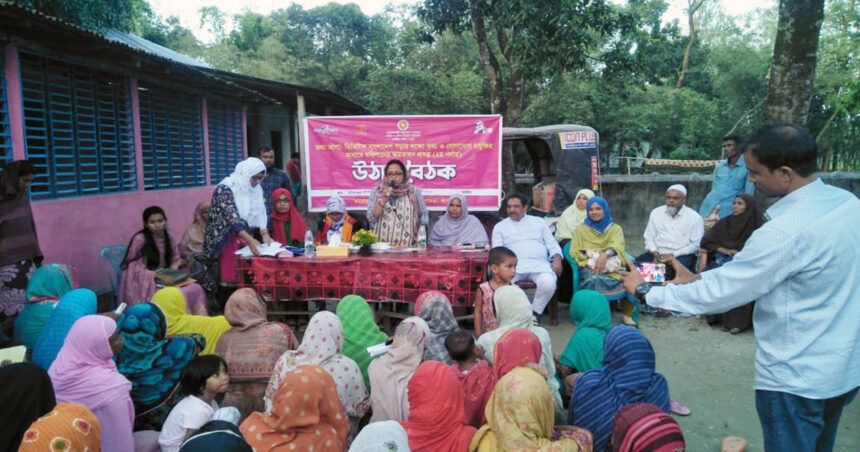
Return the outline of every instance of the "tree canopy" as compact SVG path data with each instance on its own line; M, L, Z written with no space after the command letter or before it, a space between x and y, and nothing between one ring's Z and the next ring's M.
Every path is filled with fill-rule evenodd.
M758 9L740 17L727 16L715 0L691 0L684 23L666 20L667 0L629 0L623 4L607 0L425 0L419 7L399 6L369 17L355 4L330 4L308 9L292 3L267 15L251 12L230 16L212 6L200 9L200 21L215 37L214 42L200 42L173 17L157 17L144 0L17 0L22 4L92 29L120 28L200 59L219 69L334 91L380 114L456 114L497 112L505 117L505 125L534 126L562 123L588 124L600 131L602 156L607 165L613 156L656 156L680 158L718 158L722 136L729 134L747 135L769 118L768 85L774 82L774 53L779 23L778 8ZM857 0L824 0L813 82L809 86L808 106L794 106L800 121L818 138L825 170L844 170L860 168L860 153L855 149L860 135L860 33ZM525 171L526 159L516 159L517 171ZM781 0L787 4L804 4L796 0Z

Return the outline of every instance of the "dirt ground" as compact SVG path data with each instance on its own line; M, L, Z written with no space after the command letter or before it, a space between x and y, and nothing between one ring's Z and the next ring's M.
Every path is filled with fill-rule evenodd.
M668 379L671 397L692 410L691 416L674 416L683 430L689 451L719 451L722 438L730 434L747 438L749 452L763 451L762 435L755 407L754 392L752 388L754 376L753 363L756 344L752 330L732 336L720 328L708 326L704 319L693 317L656 318L643 315L639 327L655 348L657 360L657 370ZM836 442L835 451L860 451L860 396L843 411ZM568 317L569 305L560 305L559 327L547 327L552 338L554 353L560 354L575 329ZM620 313L613 313L613 326L621 323Z

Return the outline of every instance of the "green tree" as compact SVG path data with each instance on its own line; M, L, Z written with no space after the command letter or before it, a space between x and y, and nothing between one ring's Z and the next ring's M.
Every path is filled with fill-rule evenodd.
M14 0L14 4L24 7L37 10L49 16L57 18L93 31L102 31L113 28L125 31L134 31L137 27L144 11L148 6L145 0Z

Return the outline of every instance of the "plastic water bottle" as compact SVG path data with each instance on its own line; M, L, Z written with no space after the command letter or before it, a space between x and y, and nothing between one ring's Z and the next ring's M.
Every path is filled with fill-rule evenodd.
M421 225L418 232L418 247L420 251L425 251L427 248L427 240L426 227L423 225Z
M314 235L311 230L307 230L305 235L304 244L304 250L305 248L304 256L309 257L314 257L315 255Z

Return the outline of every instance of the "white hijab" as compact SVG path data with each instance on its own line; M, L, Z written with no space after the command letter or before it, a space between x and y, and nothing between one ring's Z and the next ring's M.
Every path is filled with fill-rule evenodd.
M232 174L221 181L219 185L225 185L231 189L240 218L248 222L249 226L263 229L267 229L267 216L262 187L260 184L252 188L250 180L252 176L266 171L266 166L259 158L250 157L237 164Z

